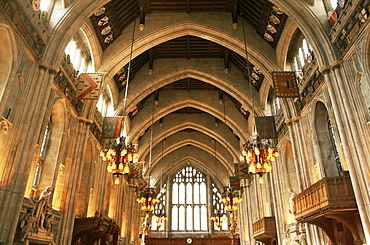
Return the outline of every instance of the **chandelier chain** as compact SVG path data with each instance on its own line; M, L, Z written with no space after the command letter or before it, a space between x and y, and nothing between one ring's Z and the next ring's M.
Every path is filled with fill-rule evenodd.
M127 76L125 90L124 99L123 114L124 118L126 115L127 99L129 83L131 70L132 56L133 53L134 39L135 32L136 18L134 20L132 34L131 45L130 49L129 62L127 72Z

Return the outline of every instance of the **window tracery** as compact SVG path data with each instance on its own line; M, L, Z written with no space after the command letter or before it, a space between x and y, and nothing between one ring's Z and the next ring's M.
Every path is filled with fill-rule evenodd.
M185 231L189 232L200 231L208 231L207 199L206 177L199 171L191 166L187 166L178 172L173 180L172 189L172 221L171 219L172 227L172 231Z

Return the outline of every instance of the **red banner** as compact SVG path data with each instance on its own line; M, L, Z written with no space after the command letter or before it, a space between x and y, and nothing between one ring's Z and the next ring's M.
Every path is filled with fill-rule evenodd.
M299 91L296 79L295 72L279 71L275 72L272 72L273 81L276 94L277 97L286 98L294 98L299 97Z
M99 90L103 75L102 73L81 73L76 80L78 81L77 85L76 98L74 99L84 99L97 100L99 97Z

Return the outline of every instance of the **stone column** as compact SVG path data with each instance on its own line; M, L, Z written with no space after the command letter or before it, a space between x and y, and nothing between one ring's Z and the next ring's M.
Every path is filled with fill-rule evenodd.
M9 132L5 144L6 147L1 150L0 165L3 171L0 177L0 182L4 183L0 190L0 220L2 220L0 227L0 242L7 244L13 244L14 236L18 227L18 220L31 167L32 159L41 128L42 122L45 116L45 110L49 97L52 77L51 73L54 73L54 68L46 64L40 65L34 62L30 62L25 65L24 70L24 84L20 84L19 92L15 95L20 98L13 102L14 106L14 119L12 128Z
M346 135L347 144L343 144L344 148L348 147L347 151L345 155L347 159L348 167L350 171L351 181L353 186L358 207L362 223L362 228L363 228L367 243L370 243L370 194L368 190L370 189L370 176L369 159L365 153L365 149L369 149L367 145L363 144L362 139L365 135L369 135L367 131L362 131L358 124L357 112L358 108L354 107L353 101L354 97L353 90L352 91L349 84L351 81L345 83L341 70L342 61L336 61L331 64L336 78L341 89L341 97L343 101L343 105L342 107L348 126L343 131ZM341 135L342 139L346 137Z
M340 70L341 61L336 61L329 66L325 66L320 69L325 76L327 81L329 93L341 141L348 166L355 195L360 215L363 228L367 243L370 243L370 193L367 191L370 187L368 172L367 165L367 159L363 157L363 146L359 137L365 137L366 133L365 132L360 136L353 113L357 109L353 107L348 94L350 91L347 84L344 82L342 74ZM335 74L330 74L330 68L332 68Z
M76 211L78 194L80 186L81 179L83 172L83 164L82 164L85 153L87 143L88 133L91 121L83 117L79 117L75 123L76 124L70 127L75 130L70 134L78 137L71 137L70 141L69 149L66 151L70 153L66 157L65 161L66 161L65 167L66 175L64 181L65 185L63 191L64 199L61 206L63 213L62 219L60 221L60 231L56 243L59 245L69 244L72 239L72 235L73 231L75 215Z

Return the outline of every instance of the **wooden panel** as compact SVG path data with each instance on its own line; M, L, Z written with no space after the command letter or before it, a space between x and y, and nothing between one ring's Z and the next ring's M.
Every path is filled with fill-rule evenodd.
M215 237L211 238L190 238L192 239L192 243L191 244L207 245L220 244L230 245L231 244L239 245L241 243L240 242L239 238L219 237ZM145 240L145 244L148 245L160 245L169 244L184 245L188 245L187 241L186 243L187 238L162 238L146 237Z

